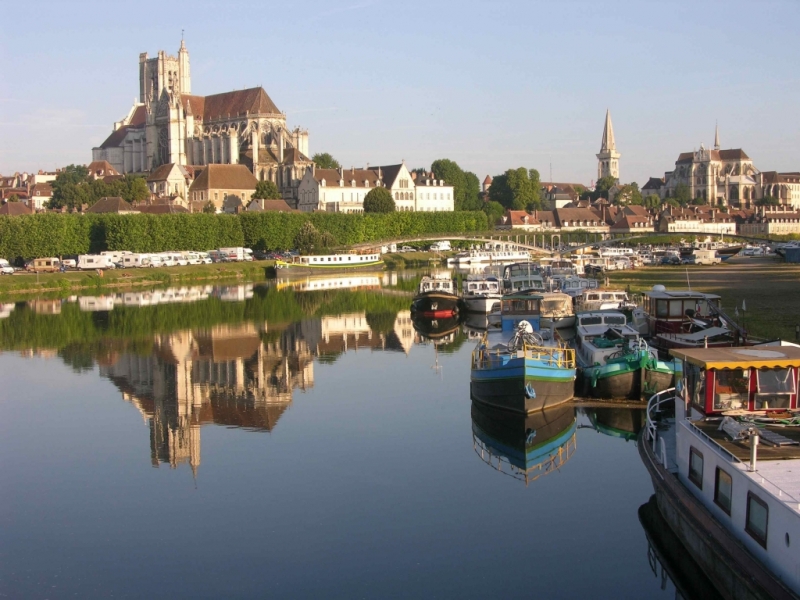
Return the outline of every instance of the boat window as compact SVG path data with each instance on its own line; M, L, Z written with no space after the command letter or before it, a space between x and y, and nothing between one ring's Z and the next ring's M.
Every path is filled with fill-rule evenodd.
M703 471L703 454L693 447L690 447L690 452L689 471L688 476L690 481L695 484L698 488L702 489Z
M700 370L699 366L688 363L683 361L683 371L685 374L690 402L704 410L705 410L705 372Z
M592 316L588 317L581 317L581 325L597 325L602 324L602 317L598 316Z
M748 404L749 396L749 372L741 369L726 370L715 371L714 410L726 410L746 408Z
M718 467L716 469L715 481L714 502L725 512L729 515L731 514L732 492L732 478L728 473Z
M670 301L669 306L669 317L678 317L683 316L683 302L679 300L677 301Z
M626 321L625 317L620 315L621 316L605 316L605 323L611 325L625 325Z
M745 529L747 533L761 545L766 548L767 544L768 524L768 514L769 510L767 504L752 492L748 492L747 497L747 506L746 525Z
M757 393L755 397L755 408L759 410L771 408L790 408L790 395L794 394L796 390L795 385L794 370L790 368L784 369L760 370L756 372Z
M615 297L611 294L607 293L603 294L602 295L602 299L605 300L613 300L614 298Z
M665 300L657 300L656 305L656 317L668 317L667 301Z

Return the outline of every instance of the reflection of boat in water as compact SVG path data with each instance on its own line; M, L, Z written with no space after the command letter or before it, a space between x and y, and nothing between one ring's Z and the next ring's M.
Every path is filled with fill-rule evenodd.
M655 576L661 579L661 589L667 591L667 580L672 581L676 592L675 597L690 600L722 600L721 596L700 567L691 557L659 512L654 495L650 500L639 508L638 514L648 542L648 562Z
M521 321L508 343L491 344L490 339L498 337L487 333L473 351L470 388L473 399L500 408L525 413L546 409L572 399L574 395L574 384L576 376L575 351L557 340L544 340L527 321Z
M587 415L594 428L599 432L612 437L622 438L628 441L635 440L645 423L645 408L610 408L600 407L587 410Z
M462 322L470 338L480 339L489 326L488 316L484 314L474 313L467 313L463 318Z
M473 436L473 448L483 461L499 471L528 483L561 467L575 453L577 421L574 407L562 406L528 415L514 413L473 402L471 411Z
M276 284L278 289L282 289L291 288L297 291L318 291L342 289L372 289L381 287L381 278L377 275L346 275L330 277L308 277L285 279L279 279Z
M449 341L458 330L460 325L460 321L458 315L441 318L430 318L414 315L412 318L412 323L416 332L425 338L435 342L442 341Z

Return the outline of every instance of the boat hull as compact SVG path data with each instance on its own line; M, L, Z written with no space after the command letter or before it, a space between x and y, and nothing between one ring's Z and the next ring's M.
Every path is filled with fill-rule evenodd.
M657 461L650 442L646 438L642 430L637 446L640 456L652 480L659 512L692 557L724 597L750 600L791 599L797 600L798 596L789 590L742 546L736 538L716 520L714 516L687 490L676 476L672 474Z
M495 296L472 296L474 297L465 296L463 300L466 310L470 312L487 314L492 311L495 304L499 304L501 298L500 294Z
M376 262L360 264L351 266L342 264L327 266L323 265L315 266L311 266L294 263L275 264L275 274L280 273L280 277L299 275L310 275L314 274L319 275L339 273L374 271L380 271L384 269L385 265L382 260Z
M672 366L660 360L656 366L649 364L643 368L635 363L612 363L599 367L590 367L582 371L584 390L593 397L599 399L628 399L645 400L654 394L669 388L674 384L675 374Z
M481 369L472 368L470 391L473 400L491 406L521 413L527 414L555 406L572 400L574 396L575 369L566 369L543 366L535 360L524 358L513 358L504 366L496 365Z
M443 318L458 314L461 307L461 301L459 297L454 294L433 291L435 292L424 292L415 296L412 302L411 309L412 313L426 317L437 318Z

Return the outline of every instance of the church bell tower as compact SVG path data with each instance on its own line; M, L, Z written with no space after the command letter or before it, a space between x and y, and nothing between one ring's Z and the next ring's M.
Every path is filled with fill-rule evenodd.
M619 159L621 155L616 150L616 146L612 123L609 110L607 110L600 152L596 156L598 160L598 179L608 176L611 176L618 180L619 178Z

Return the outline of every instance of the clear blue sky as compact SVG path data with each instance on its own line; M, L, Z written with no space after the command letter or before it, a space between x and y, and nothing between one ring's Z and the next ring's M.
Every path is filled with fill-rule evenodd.
M605 110L610 107L621 158L621 180L641 183L672 168L678 153L713 143L714 123L719 120L723 148L742 147L761 170L800 171L800 49L798 0L735 2L615 2L423 1L394 2L369 0L268 2L51 2L33 0L4 4L4 31L0 45L0 174L90 162L92 147L102 142L138 95L138 53L178 52L182 28L190 54L193 93L202 95L261 85L288 118L288 124L310 130L310 153L330 151L346 167L400 162L427 167L437 158L449 158L482 177L520 166L538 168L546 181L551 166L554 180L588 183L594 178Z

